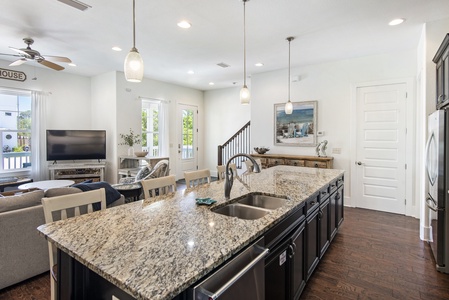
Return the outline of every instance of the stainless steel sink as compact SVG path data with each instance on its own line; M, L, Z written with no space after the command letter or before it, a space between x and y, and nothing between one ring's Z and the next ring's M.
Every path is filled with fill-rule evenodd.
M286 203L286 199L284 198L275 197L261 194L256 194L252 193L252 194L245 195L245 197L240 200L236 201L239 203L257 207L259 207L272 210L276 209L282 206Z
M240 198L234 199L234 203L212 210L213 212L228 216L251 220L261 218L267 214L272 210L276 209L282 206L286 203L286 199L284 198L277 197L265 195L258 193L250 193Z
M240 204L234 203L236 204L230 204L220 208L213 210L213 212L228 216L236 217L242 219L252 220L256 219L261 218L270 212L270 210L265 209L257 207Z

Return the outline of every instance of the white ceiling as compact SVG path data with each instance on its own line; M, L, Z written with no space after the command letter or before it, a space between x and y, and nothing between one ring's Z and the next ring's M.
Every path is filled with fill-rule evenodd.
M290 35L296 38L291 44L291 63L294 67L417 47L423 23L449 17L449 0L252 0L246 3L247 43L247 71L249 75L288 67L288 43L285 39ZM236 0L136 0L136 46L144 60L146 77L203 90L243 85L243 1ZM67 67L62 72L91 76L116 70L122 71L124 58L132 46L132 0L81 0L92 7L84 12L55 0L9 0L1 7L0 24L0 53L15 54L9 47L24 48L23 37L32 37L36 41L31 47L43 54L70 57L78 67ZM391 27L386 24L393 18L405 18L406 22L399 26ZM187 30L177 27L177 21L187 19L193 26ZM111 46L120 46L124 51L116 52L111 50ZM225 69L216 65L222 62L231 66ZM14 61L14 57L0 56L3 60ZM264 62L264 67L254 67L256 62ZM193 70L195 74L187 74L187 70ZM215 82L213 87L208 82Z

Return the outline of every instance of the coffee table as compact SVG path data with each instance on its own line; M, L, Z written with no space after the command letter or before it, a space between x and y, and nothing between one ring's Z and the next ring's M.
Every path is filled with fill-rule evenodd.
M43 190L47 190L51 188L56 188L67 187L73 185L75 182L72 180L46 180L44 181L38 181L20 185L20 186L17 187L22 190L27 189L34 188L38 188Z

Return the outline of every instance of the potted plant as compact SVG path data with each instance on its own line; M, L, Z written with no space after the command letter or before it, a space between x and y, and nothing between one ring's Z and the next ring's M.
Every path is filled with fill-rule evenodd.
M120 133L120 137L123 141L118 145L126 145L129 147L128 150L128 156L133 156L134 154L134 150L133 146L136 144L140 144L141 140L140 141L140 136L139 134L135 134L131 128L129 134L124 134Z

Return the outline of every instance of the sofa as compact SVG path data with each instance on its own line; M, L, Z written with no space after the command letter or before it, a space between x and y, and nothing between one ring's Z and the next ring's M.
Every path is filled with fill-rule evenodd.
M40 201L44 197L51 197L75 193L82 193L81 189L74 187L68 187L66 188L57 188L46 190L16 191L19 193L11 196L0 197L0 290L4 288L45 272L49 270L48 244L44 237L40 236L36 228L45 223L43 208ZM123 195L119 199L108 205L108 207L120 205L125 203ZM2 193L5 194L14 194L14 192Z

